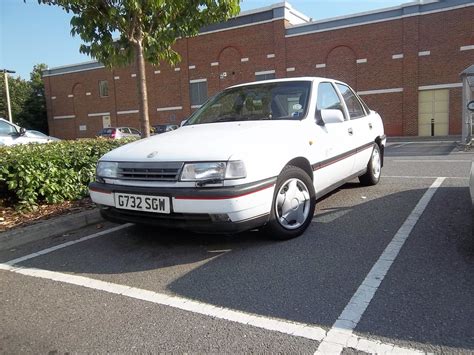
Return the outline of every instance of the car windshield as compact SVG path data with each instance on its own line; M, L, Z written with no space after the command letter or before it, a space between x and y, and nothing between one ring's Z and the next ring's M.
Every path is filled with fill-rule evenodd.
M303 118L306 114L311 86L311 82L307 81L287 81L283 82L274 82L243 86L228 89L224 91L212 98L191 116L185 125L204 124L209 123L254 120L279 120L283 119L292 120L298 120Z

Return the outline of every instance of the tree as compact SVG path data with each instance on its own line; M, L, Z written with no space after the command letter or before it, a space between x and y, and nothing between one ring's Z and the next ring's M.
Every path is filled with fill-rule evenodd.
M15 77L9 76L8 80L8 84L9 88L11 109L14 123L18 122L18 117L23 110L25 103L31 95L31 88L28 81L24 80L19 77ZM7 119L8 115L8 111L7 106L5 85L4 78L2 72L2 77L0 81L0 117Z
M30 74L30 81L28 82L30 87L30 94L24 105L22 112L17 117L18 124L27 128L41 131L47 133L48 131L48 127L46 105L45 99L44 84L42 80L42 71L47 69L47 65L42 63L34 66L33 70Z
M79 35L85 43L81 45L80 52L87 54L96 59L108 67L128 65L134 63L138 76L137 85L140 109L140 126L143 138L150 135L145 65L145 61L155 65L165 62L175 66L180 60L180 56L172 47L178 38L188 37L197 35L202 27L209 24L222 21L238 14L240 10L239 0L38 0L38 2L62 7L65 11L74 13L71 21L72 35Z
M9 82L10 99L13 119L14 123L26 128L38 130L47 133L48 129L44 90L44 85L41 78L42 71L47 68L46 64L38 64L33 67L33 71L30 74L30 80L26 81L20 77L9 77L8 84ZM3 76L0 82L0 117L7 118L7 106Z

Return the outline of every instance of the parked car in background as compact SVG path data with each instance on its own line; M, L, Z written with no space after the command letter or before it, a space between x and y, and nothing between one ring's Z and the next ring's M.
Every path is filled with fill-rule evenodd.
M153 134L159 134L175 130L180 127L179 126L175 124L164 124L160 125L156 125L152 126L153 130Z
M104 128L99 132L98 136L100 137L116 139L131 137L136 137L140 139L141 135L140 131L134 128L128 127L110 127L108 128Z
M317 199L347 182L358 177L362 185L374 185L379 182L386 139L382 120L378 113L371 110L347 84L331 79L306 77L262 81L234 86L219 93L194 112L182 127L166 134L156 135L113 150L101 157L97 165L96 180L89 187L92 200L100 206L102 216L110 221L140 223L175 228L185 228L200 232L233 233L257 228L266 230L269 236L280 240L292 238L302 234L311 223Z
M0 146L8 146L20 144L37 143L48 143L59 139L52 137L46 135L38 131L31 130L27 130L0 117Z
M45 140L48 142L60 141L60 139L58 138L47 135L39 131L35 130L26 130L25 135L25 137L34 138L36 138L40 140Z

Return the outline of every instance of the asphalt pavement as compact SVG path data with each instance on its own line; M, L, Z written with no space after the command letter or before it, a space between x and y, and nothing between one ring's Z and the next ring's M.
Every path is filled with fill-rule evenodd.
M205 235L133 226L117 226L109 223L88 227L72 233L27 244L0 252L0 353L164 352L229 353L239 352L319 353L474 353L474 244L468 175L474 154L460 150L454 141L398 141L388 144L381 182L374 187L363 187L355 180L320 200L311 227L300 237L286 242L274 242L253 231L238 235Z

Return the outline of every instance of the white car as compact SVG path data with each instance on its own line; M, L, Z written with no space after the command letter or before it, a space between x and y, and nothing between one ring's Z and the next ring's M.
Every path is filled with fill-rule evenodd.
M59 140L58 138L51 137L44 134L38 131L26 130L0 117L0 146L10 146L19 144L38 143L47 143Z
M323 78L307 77L264 81L234 86L214 96L192 115L180 129L128 144L106 154L98 161L96 182L90 184L91 199L100 206L103 217L111 221L150 224L166 227L184 228L199 232L230 233L259 228L265 230L276 239L287 239L301 235L312 221L317 198L357 177L363 185L376 185L380 178L386 139L381 118L376 112L370 110L351 88L342 82Z

